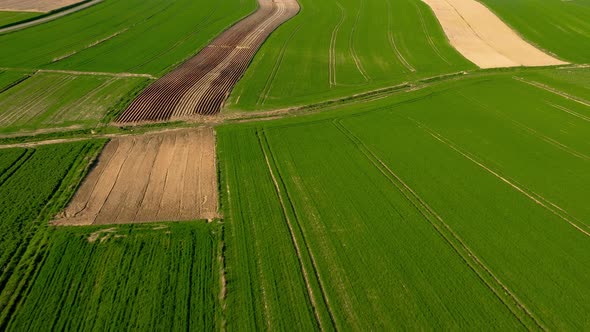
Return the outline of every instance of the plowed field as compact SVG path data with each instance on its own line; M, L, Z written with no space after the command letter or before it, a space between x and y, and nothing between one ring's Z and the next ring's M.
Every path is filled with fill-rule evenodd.
M223 33L197 55L147 88L116 121L120 123L162 121L184 119L200 115L213 115L219 112L224 101L235 84L243 74L255 53L272 31L297 13L299 8L296 0L281 0L277 1L261 0L259 10L238 23Z
M117 138L110 142L99 157L96 167L92 170L56 224L67 225L109 224L141 222L210 219L217 216L217 184L215 162L215 142L213 128L204 128L199 130L179 131L164 134Z

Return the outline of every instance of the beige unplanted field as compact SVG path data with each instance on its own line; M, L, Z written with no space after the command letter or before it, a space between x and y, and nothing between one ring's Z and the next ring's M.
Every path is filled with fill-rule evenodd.
M47 12L83 1L84 0L0 0L0 11L19 11L42 12Z
M196 129L116 138L109 142L99 157L95 168L91 170L72 200L60 216L52 223L60 225L117 224L162 221L178 221L202 219L211 219L217 217L218 203L214 132L212 128Z
M558 65L567 63L550 56L524 40L484 5L474 0L422 0L432 8L451 43L461 54L481 68L491 68L525 66L541 66Z

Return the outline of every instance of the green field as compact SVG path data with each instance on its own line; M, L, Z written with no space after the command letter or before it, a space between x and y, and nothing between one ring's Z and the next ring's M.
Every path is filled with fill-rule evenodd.
M0 133L21 132L31 131L39 129L67 127L72 128L84 128L96 126L112 108L116 106L123 97L139 86L145 85L148 79L133 77L118 77L91 75L76 75L57 73L40 72L23 81L0 94ZM11 76L22 78L24 74L19 73ZM1 80L6 73L2 73L0 77Z
M235 87L228 101L230 109L241 110L255 110L310 103L396 84L418 78L476 68L450 46L444 33L429 7L420 1L412 0L387 0L382 1L334 0L323 1L301 0L302 10L297 16L282 26L274 33L260 50L243 78Z
M13 24L21 21L30 19L40 15L40 13L32 12L16 12L4 11L0 11L0 27L1 27Z
M200 223L159 224L111 227L60 228L51 232L47 254L25 300L12 318L8 328L12 330L101 330L217 330L220 314L219 298L218 251L219 227Z
M220 304L220 264L222 228L216 224L197 222L108 227L56 228L48 227L46 223L66 205L88 167L89 163L104 145L104 141L93 140L84 142L42 146L35 148L0 149L0 329L19 330L69 329L82 330L126 329L159 329L214 330L219 328L223 316Z
M28 285L35 273L48 241L48 233L45 223L67 203L85 172L91 158L97 154L104 143L103 141L87 141L67 144L42 146L32 149L0 149L0 322L0 329L4 326L21 298L26 291Z
M590 196L590 131L588 106L518 80L507 74L489 75L427 87L416 92L349 107L335 107L334 111L306 118L221 127L218 131L226 204L228 278L237 286L228 293L228 318L237 326L291 326L307 320L335 329L457 329L462 327L487 328L492 320L494 329L543 328L565 330L588 328L589 267L583 263L590 259L590 211L585 198ZM308 305L320 312L316 317L300 308ZM291 291L287 293L279 283L288 278ZM255 285L254 299L246 285ZM249 298L250 308L243 304L244 297ZM577 79L583 79L588 71L582 71ZM293 261L284 258L290 250Z
M178 0L173 1L113 0L107 0L89 8L41 25L0 36L0 45L4 45L0 56L0 67L64 69L82 71L146 73L156 75L162 75L177 64L195 53L225 28L255 9L255 1L226 0L222 1L200 1Z
M531 0L480 0L496 13L519 33L527 39L541 48L550 52L565 60L580 63L590 63L590 25L590 0L573 0L569 1L555 0L545 0L541 1Z

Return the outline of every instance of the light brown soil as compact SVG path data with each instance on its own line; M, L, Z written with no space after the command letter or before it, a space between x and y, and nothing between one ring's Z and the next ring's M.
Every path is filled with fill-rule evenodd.
M481 68L490 68L524 66L537 66L560 65L566 63L547 54L525 41L484 5L475 0L422 0L432 8L451 43L461 54Z
M211 127L178 131L159 134L149 134L116 138L109 142L98 159L96 166L89 174L70 203L54 224L63 225L118 224L126 223L210 219L217 217L218 203L214 132Z
M81 2L83 0L0 0L0 11L19 11L42 12L48 12L60 8Z

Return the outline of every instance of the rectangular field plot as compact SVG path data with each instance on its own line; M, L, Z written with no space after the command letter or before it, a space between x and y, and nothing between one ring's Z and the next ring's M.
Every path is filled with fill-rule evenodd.
M490 328L500 330L512 329L583 330L590 326L587 314L590 310L590 209L587 199L590 195L590 107L568 97L569 91L562 86L535 86L507 75L452 83L439 89L435 86L400 97L394 97L304 118L219 128L220 170L224 181L228 278L228 316L236 326L291 326L365 330Z
M214 219L217 215L217 177L215 159L215 140L213 128L202 128L197 130L187 130L156 134L115 138L109 142L98 159L96 166L89 174L66 209L55 223L61 225L113 224L161 221L178 221L202 219Z
M217 224L191 223L176 223L106 227L77 227L59 228L51 233L47 246L47 254L26 298L13 314L7 330L21 331L34 330L63 330L92 331L121 330L162 331L166 330L181 331L212 331L220 329L218 316L221 309L219 305L219 248L220 232Z
M40 72L0 93L0 133L33 131L39 129L61 127L87 127L96 125L117 102L145 79L141 78L118 77L91 75L75 75ZM0 79L5 75L15 76L15 74L7 72L0 75Z

